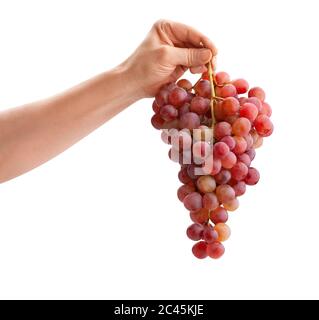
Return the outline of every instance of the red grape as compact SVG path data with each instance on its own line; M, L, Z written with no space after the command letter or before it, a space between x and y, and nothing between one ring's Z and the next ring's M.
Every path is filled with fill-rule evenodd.
M216 72L215 78L217 85L223 85L229 82L230 81L230 77L228 73L224 72L218 72L217 74Z
M260 174L259 174L258 170L252 167L250 167L249 169L248 167L248 172L245 179L245 183L248 185L253 185L257 184L260 178Z
M238 181L236 184L232 185L233 190L234 189L236 197L239 196L243 195L246 191L246 183L243 181Z
M233 152L230 152L221 160L222 166L223 167L227 169L229 169L233 167L237 161L237 157L236 156Z
M223 112L225 116L229 116L236 115L239 110L240 106L240 105L237 99L233 97L227 97L222 103Z
M192 184L185 184L178 188L177 195L180 201L183 202L184 198L191 193L195 192L196 189L194 185Z
M234 97L237 93L235 86L231 84L227 84L224 86L217 89L220 89L219 92L220 97L225 98L230 97Z
M196 241L201 240L203 235L204 229L203 225L201 224L195 223L191 225L187 228L187 229L186 233L189 239ZM218 236L217 232L216 231L216 240Z
M273 130L273 125L269 117L265 115L259 115L256 119L254 123L255 128L258 134L263 137L266 137L272 134Z
M224 223L219 223L215 225L214 229L217 231L218 235L218 241L223 242L227 240L230 236L231 235L231 231L229 227Z
M221 159L222 159L228 154L230 150L227 144L223 142L217 142L213 147L213 153L214 157Z
M219 140L225 136L230 136L232 131L232 127L229 123L225 122L218 122L214 127L214 134L215 138Z
M224 185L219 185L216 189L216 194L218 199L220 203L228 202L233 199L235 198L235 192L232 187L226 184ZM188 195L187 197L189 197ZM185 202L185 199L184 200Z
M212 243L216 241L219 235L218 235L217 231L212 228L212 226L208 225L206 227L205 225L202 235L203 240L207 243L207 244Z
M235 146L236 144L236 142L233 137L229 136L227 136L223 137L220 141L226 143L228 146L231 151Z
M178 112L176 108L171 105L165 105L160 108L160 116L166 121L170 121L176 119L178 116Z
M209 175L205 175L207 176L200 176L197 181L196 184L199 191L203 193L209 193L214 191L216 187L216 183L213 177Z
M251 121L252 122L255 120L258 114L258 109L255 104L251 103L245 103L241 106L240 110L239 115L240 113L240 117L244 117Z
M203 224L207 222L209 218L209 211L207 209L203 208L200 209L195 211L191 211L190 213L190 217L192 221L196 223Z
M233 123L232 128L232 132L234 135L241 136L247 136L250 131L251 127L251 123L250 122L247 118L241 117L240 117Z
M192 99L190 106L190 111L194 112L200 115L202 115L206 113L209 109L210 104L210 100L202 97L201 96L197 96Z
M217 241L207 245L207 252L208 256L214 259L218 259L219 258L224 254L225 250L223 244Z
M237 79L233 81L232 82L232 83L235 87L238 94L242 94L247 92L249 87L249 85L247 81L243 79Z
M243 180L246 176L248 172L248 167L242 162L238 162L230 169L231 173L232 179L239 181Z
M214 177L217 184L227 184L231 178L231 172L228 170L222 169L224 170L222 170L216 175Z
M228 212L224 209L226 208L221 207L217 207L217 208L213 210L210 214L210 219L214 224L223 223L227 222L228 218Z
M195 211L201 208L202 208L202 196L197 192L193 192L187 195L186 196L183 201L185 208L191 211Z
M208 210L212 210L216 209L219 205L219 202L215 193L205 193L203 197L203 207Z
M200 120L199 116L195 113L191 112L190 112L183 114L180 118L179 124L180 128L181 129L185 129L183 128L189 129L191 130L199 127L200 125Z
M177 86L178 86L184 89L184 90L188 90L187 91L192 89L192 84L189 80L185 79L181 79L177 82Z
M202 241L199 241L192 247L192 251L195 257L200 258L198 259L203 259L207 257L207 246L206 242Z
M211 86L209 81L207 80L201 80L195 87L195 91L198 95L199 96L206 98L210 98L211 96Z
M178 107L182 106L185 102L187 98L187 93L183 88L177 87L170 92L168 98L168 102L173 105Z
M255 97L262 101L266 100L265 99L265 93L263 89L259 87L253 87L255 88L251 88L248 93L248 97Z

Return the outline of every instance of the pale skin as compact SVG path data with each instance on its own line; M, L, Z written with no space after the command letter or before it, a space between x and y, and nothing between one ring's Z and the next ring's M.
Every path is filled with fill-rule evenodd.
M169 21L162 20L155 23L145 39L131 56L120 65L80 84L58 95L42 100L0 112L0 182L4 182L16 177L46 162L62 152L77 142L129 106L140 99L154 96L161 86L165 83L179 79L188 68L194 73L200 73L206 70L205 64L213 58L217 53L215 46L208 38L196 30L186 25Z

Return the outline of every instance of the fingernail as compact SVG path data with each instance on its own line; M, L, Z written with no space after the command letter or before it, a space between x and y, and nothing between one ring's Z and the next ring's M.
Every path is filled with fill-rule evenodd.
M211 58L212 54L210 50L208 49L200 49L199 56L201 60L204 63L208 62Z

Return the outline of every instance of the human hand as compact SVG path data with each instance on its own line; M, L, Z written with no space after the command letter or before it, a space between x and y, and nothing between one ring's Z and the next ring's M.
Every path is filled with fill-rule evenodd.
M131 56L122 64L126 66L129 78L135 83L141 97L149 97L154 96L162 85L168 82L174 82L183 75L184 72L189 68L192 73L201 73L206 71L205 64L213 58L217 54L217 50L213 43L205 36L193 28L183 24L165 20L160 20L154 24L146 38Z

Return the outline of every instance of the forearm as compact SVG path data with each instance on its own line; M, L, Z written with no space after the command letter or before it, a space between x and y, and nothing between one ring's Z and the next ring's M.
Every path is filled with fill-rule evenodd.
M141 97L134 83L134 79L130 79L129 72L122 66L104 73L77 86L61 94L48 99L12 109L0 113L0 182L6 181L34 168L54 157L81 139Z

